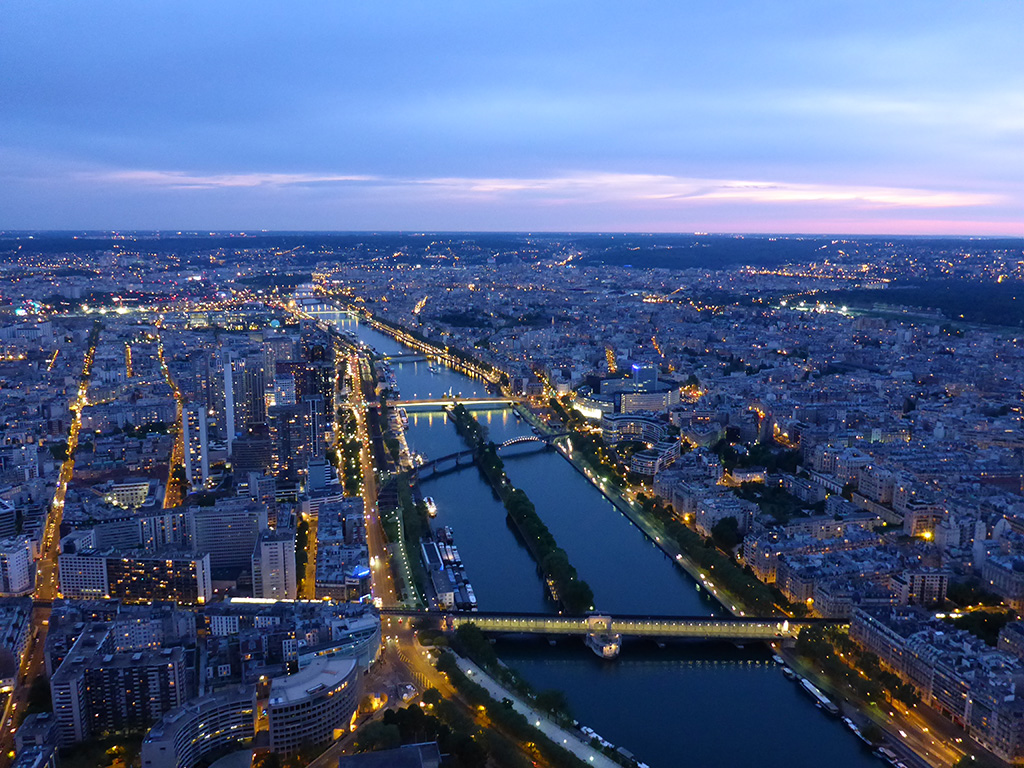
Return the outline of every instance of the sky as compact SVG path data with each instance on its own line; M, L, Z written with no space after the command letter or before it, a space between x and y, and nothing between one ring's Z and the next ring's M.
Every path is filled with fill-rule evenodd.
M4 0L0 5L0 229L52 229L761 232L790 233L1024 235L1024 3L1019 0L664 1L367 2L91 1Z

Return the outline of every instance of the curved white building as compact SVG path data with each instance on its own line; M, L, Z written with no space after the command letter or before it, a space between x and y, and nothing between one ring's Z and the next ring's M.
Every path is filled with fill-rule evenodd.
M241 686L233 690L202 697L166 713L149 731L142 745L142 768L192 768L206 755L227 745L241 745L252 740L255 732L256 686Z
M272 679L267 709L271 750L285 756L292 754L304 746L333 741L345 732L358 705L359 666L355 660L335 657L317 657L306 667L295 674Z

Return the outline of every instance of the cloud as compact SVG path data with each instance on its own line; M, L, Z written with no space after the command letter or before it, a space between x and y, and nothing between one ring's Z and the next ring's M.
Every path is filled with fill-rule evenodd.
M278 189L317 185L357 186L391 192L403 191L414 196L427 190L433 198L441 194L464 201L506 199L531 200L552 203L582 203L605 202L665 204L695 202L773 204L828 203L870 208L909 208L932 209L985 206L1004 202L1000 195L952 190L833 184L813 184L771 181L692 178L668 175L588 172L548 177L525 178L509 177L395 177L349 174L263 173L202 174L161 170L119 170L84 174L90 182L116 186L138 186L178 190L198 190L265 187Z
M126 170L119 171L77 174L85 180L110 184L141 185L161 188L186 189L249 188L266 186L279 187L326 184L342 184L372 181L377 177L354 175L264 173L209 174L196 174L179 171L147 170Z

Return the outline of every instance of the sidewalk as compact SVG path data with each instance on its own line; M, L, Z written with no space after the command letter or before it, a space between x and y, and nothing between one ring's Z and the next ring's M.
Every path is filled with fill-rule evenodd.
M523 715L536 727L555 743L560 745L588 764L605 768L621 768L620 765L586 743L576 733L564 729L522 701L518 695L507 690L492 679L471 661L460 656L456 656L459 668L477 684L484 688L493 698L499 702L506 698L510 699L514 710Z

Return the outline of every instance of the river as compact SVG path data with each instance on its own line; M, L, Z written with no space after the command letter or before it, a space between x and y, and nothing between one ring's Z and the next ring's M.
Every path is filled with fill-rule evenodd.
M543 640L501 640L497 645L500 656L539 689L562 689L578 719L654 768L810 767L874 768L880 764L838 721L826 717L795 684L785 679L762 645L743 647L714 643L658 646L646 641L625 641L619 659L602 662L577 639L564 639L553 645ZM712 615L722 609L557 452L527 444L502 454L510 480L527 493L581 577L593 587L597 609L619 614ZM532 559L507 521L503 507L474 466L424 480L421 489L438 503L437 525L449 525L482 610L554 612ZM485 393L483 384L439 365L433 373L425 363L395 362L394 369L403 398L429 398L450 390L467 395ZM442 411L411 412L407 438L412 450L434 458L462 449L464 444ZM532 431L508 408L474 411L496 443ZM344 316L334 317L382 354L409 354L409 350L387 336Z

